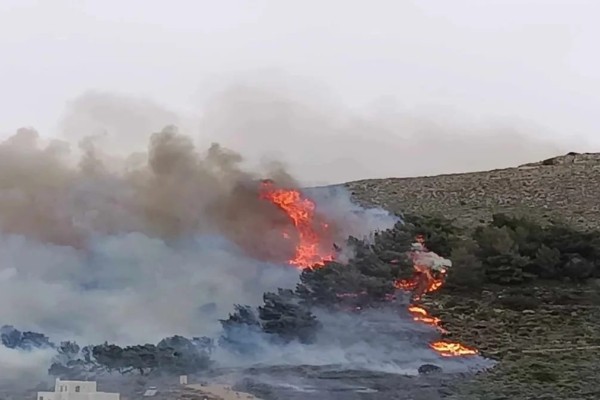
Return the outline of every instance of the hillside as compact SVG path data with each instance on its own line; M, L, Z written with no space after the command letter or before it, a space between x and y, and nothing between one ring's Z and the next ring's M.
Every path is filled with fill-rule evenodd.
M600 153L591 153L581 154L569 153L569 154L538 162L511 168L480 172L409 178L395 178L363 180L346 183L355 199L364 204L377 205L395 212L413 212L423 214L442 215L456 220L457 225L472 225L482 220L488 220L494 212L503 212L511 214L523 214L546 220L552 219L565 221L584 229L600 228Z
M446 398L457 399L599 399L600 391L596 385L600 345L600 280L593 279L584 284L565 281L552 283L541 281L507 287L487 285L464 292L443 291L434 293L424 302L433 315L440 318L455 340L475 346L485 355L501 361L493 371L459 385L458 392ZM411 178L392 178L351 182L346 185L360 203L380 206L392 211L445 216L455 220L455 224L470 227L487 220L496 212L533 217L541 221L563 221L585 230L600 229L600 153L570 154L507 169L470 173Z

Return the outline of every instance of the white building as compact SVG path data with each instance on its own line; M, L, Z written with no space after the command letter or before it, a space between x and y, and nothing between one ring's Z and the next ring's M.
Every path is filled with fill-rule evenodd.
M37 400L120 400L120 393L113 393L97 392L97 383L94 381L61 381L60 379L56 379L54 392L38 392Z

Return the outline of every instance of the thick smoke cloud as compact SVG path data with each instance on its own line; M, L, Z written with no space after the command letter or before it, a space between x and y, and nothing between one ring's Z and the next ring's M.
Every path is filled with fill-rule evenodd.
M23 129L0 145L0 301L7 306L0 311L0 321L51 334L70 334L81 339L123 341L154 340L177 331L188 334L211 330L203 309L222 313L235 302L256 304L264 290L294 281L297 271L249 259L245 248L271 256L271 248L283 249L274 261L284 261L288 250L277 231L290 222L275 206L259 198L257 177L238 168L240 156L213 144L203 156L197 151L189 138L176 132L173 127L151 136L148 154L138 156L146 162L135 163L125 160L115 168L107 154L96 150L92 141L85 143L80 161L73 166L65 142L42 143L35 131ZM265 172L285 185L295 185L284 175Z
M59 140L41 138L34 129L22 129L0 144L0 303L11 306L0 309L0 324L11 324L23 330L42 331L55 341L73 339L84 345L108 341L123 344L154 342L169 335L216 336L220 332L219 318L225 318L235 304L259 305L263 293L281 287L294 288L299 271L284 264L294 252L293 243L283 237L282 231L291 224L285 213L259 197L261 178L270 178L285 188L298 188L301 184L291 176L300 176L302 183L351 179L371 175L405 175L455 162L446 157L452 145L471 150L461 153L468 164L491 146L512 152L512 144L528 141L517 132L477 139L471 130L454 135L455 127L386 114L354 116L316 92L283 91L278 85L265 88L237 85L213 98L199 118L183 118L150 101L90 91L71 103L62 121L63 137ZM334 363L395 372L414 371L416 364L436 360L435 353L408 348L415 333L413 322L401 321L393 311L367 317L363 331L350 328L355 321L340 315L318 315L326 326L313 346L272 346L264 341L261 364L318 364ZM392 226L397 220L382 210L365 210L352 203L342 186L303 189L316 202L318 214L326 216L331 228L330 242L340 243L350 235L361 238ZM48 353L1 352L0 365L12 369L16 375L40 372ZM223 352L216 356L223 364L239 365L243 360ZM408 344L392 354L387 343L394 341ZM415 163L415 154L422 149L426 163ZM229 146L207 145L212 137ZM551 145L538 148L541 153L549 151ZM343 249L342 257L351 256L349 249ZM391 170L380 162L395 164ZM345 153L349 160L336 158Z
M10 383L12 385L16 382L28 383L44 381L47 377L47 369L41 366L48 366L55 353L51 350L44 350L42 349L29 352L11 349L0 345L0 369L3 373L0 377L0 390L5 384ZM28 385L23 385L23 388L28 390L32 388Z
M78 142L42 139L33 129L22 129L0 144L0 305L0 325L9 324L21 329L42 332L55 342L74 339L83 345L107 341L119 344L154 343L164 337L177 334L190 337L204 335L215 336L220 332L219 318L225 318L235 304L259 305L264 292L296 285L299 271L285 263L293 253L294 245L280 233L291 221L275 205L259 197L260 178L270 178L283 187L294 188L298 185L279 164L271 163L253 171L245 169L241 155L215 144L204 150L171 125L149 136L146 151L113 153L100 136L81 137ZM330 214L332 241L339 241L351 234L364 237L372 227L387 228L395 221L390 217L371 222L372 216L359 210L350 202L346 191L321 193L316 210ZM47 366L48 352L25 352L3 349L0 355L0 367L10 369L16 376L25 377L29 373L44 375ZM347 219L343 208L353 216Z
M203 154L197 151L190 137L178 133L173 126L151 136L147 154L134 154L126 159L114 157L95 146L93 138L81 142L81 156L75 169L69 163L66 144L53 141L43 145L35 131L23 129L0 145L0 189L3 195L0 199L0 229L5 233L19 234L55 244L81 247L93 235L138 232L166 239L173 239L199 232L212 232L230 227L233 231L253 222L269 223L281 218L281 213L273 206L258 198L258 180L262 175L244 172L239 168L240 156L214 144ZM263 174L288 187L295 187L295 183L286 175L278 171L265 170Z
M425 175L473 171L510 167L576 150L581 146L548 139L553 135L534 124L509 118L503 120L474 117L451 109L408 108L409 100L388 96L360 109L346 107L343 99L313 80L287 76L276 71L246 73L232 78L216 79L204 88L203 94L189 113L178 112L163 105L146 99L95 91L86 92L71 102L61 120L60 133L74 143L93 134L94 145L109 154L129 155L133 151L145 151L151 133L168 124L175 124L199 143L217 142L244 155L243 165L263 167L265 163L284 162L285 170L306 186L339 183L358 179Z
M133 152L146 151L151 134L165 126L174 125L184 131L188 131L190 122L180 115L164 106L146 98L129 96L100 91L87 91L68 103L66 109L59 122L61 136L71 143L78 143L93 136L96 147L100 147L107 153L124 157L128 156Z

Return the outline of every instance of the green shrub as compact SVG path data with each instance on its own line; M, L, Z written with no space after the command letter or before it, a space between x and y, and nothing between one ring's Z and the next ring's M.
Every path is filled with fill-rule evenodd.
M534 277L523 270L530 264L530 259L522 256L516 253L506 253L486 257L483 261L483 264L487 280L492 283L503 284L519 284L524 282L533 278Z
M448 275L446 286L451 289L463 289L467 290L480 289L485 281L485 276L482 263L472 251L467 247L460 247L453 250L450 257L453 265Z
M443 257L449 257L454 247L459 244L463 232L455 225L453 221L448 219L437 216L419 216L412 214L403 216L404 223L402 229L410 234L413 238L419 235L423 236L428 249Z
M543 244L536 251L535 257L532 261L532 272L542 278L549 279L553 279L558 277L560 273L561 259L561 254L559 250L555 248L551 248Z
M561 280L566 278L579 282L594 276L600 276L600 232L582 232L563 224L551 224L542 225L530 219L519 217L510 217L503 214L496 214L489 225L477 228L473 235L479 246L477 255L483 264L488 281L506 284L519 283L536 277Z
M484 259L488 257L503 254L507 254L519 250L511 235L509 228L505 227L485 226L483 227L478 227L475 231L473 238L477 242L479 256Z
M368 291L378 298L388 296L390 289L389 280L407 278L413 274L412 262L406 255L417 236L422 235L428 249L453 261L447 280L446 287L455 290L475 290L487 283L507 285L517 285L536 278L557 280L568 279L578 282L600 275L600 232L582 232L561 223L551 223L541 224L529 218L495 214L490 221L469 232L459 228L450 220L440 217L409 214L402 216L403 222L399 223L392 229L376 234L374 242L370 243L351 238L348 243L356 250L351 269L346 266L334 266L328 271L318 271L304 274L302 291L305 299L320 300L326 303L338 301L332 293L355 290L359 287L369 287Z

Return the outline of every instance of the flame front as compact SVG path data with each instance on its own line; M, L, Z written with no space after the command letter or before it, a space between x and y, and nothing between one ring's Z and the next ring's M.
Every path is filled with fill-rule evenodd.
M272 181L262 181L261 198L269 201L285 212L288 217L293 224L297 233L298 242L296 246L294 256L289 260L290 264L302 269L323 266L325 262L334 260L333 250L324 250L322 245L328 225L318 221L315 211L315 203L301 194L298 190L277 188ZM395 288L413 292L413 301L419 301L423 295L437 290L443 286L447 272L445 268L438 269L435 273L419 256L426 253L430 255L424 244L423 236L417 236L416 241L420 247L411 254L415 273L411 279L395 281ZM458 343L441 340L428 344L431 348L443 357L450 357L476 355L478 351ZM431 316L425 308L412 304L408 309L414 320L434 327L443 334L449 333L441 326L442 322L439 318ZM338 298L356 297L365 292L355 293L338 294ZM291 233L283 231L282 235L286 240L291 240Z
M446 270L442 270L438 276L434 276L427 266L424 266L415 263L414 268L417 273L412 279L398 280L394 283L396 288L409 291L417 290L415 297L417 301L423 294L435 291L442 287L446 274Z
M413 316L413 320L419 322L436 327L440 332L444 333L448 333L441 325L441 321L439 318L431 316L429 314L425 309L419 306L411 305L408 309L412 316Z
M424 238L421 236L417 236L416 241L421 249L412 252L411 257L413 262L414 274L411 279L401 280L397 280L395 283L396 288L413 292L413 300L418 301L426 294L437 290L443 286L447 272L445 268L440 269L436 274L426 265L421 262L420 254L429 253L424 244ZM456 342L442 341L437 341L429 344L431 348L443 357L449 357L473 355L477 355L478 351ZM433 327L443 334L449 333L441 326L442 322L439 318L431 316L425 308L413 304L408 307L409 312L412 316L414 321L420 322Z
M288 189L276 188L271 181L263 181L262 186L261 197L271 202L285 212L293 224L297 232L298 240L293 258L289 259L289 263L301 269L311 267L324 265L325 261L329 261L333 260L333 252L322 249L322 235L320 231L326 231L329 227L327 223L317 221L315 210L315 203L309 199L302 196L298 190L292 189ZM287 232L282 232L282 236L289 240L291 235Z
M470 355L477 355L478 351L474 349L470 348L459 343L454 342L440 341L435 341L437 342L430 343L430 347L437 352L442 356L447 357L463 356Z
M414 300L419 300L423 295L437 290L442 287L447 273L447 269L443 268L439 271L435 273L426 265L426 261L420 257L424 254L430 255L436 253L430 253L425 246L425 240L422 235L418 235L415 239L418 247L411 252L411 258L413 263L414 273L412 279L398 280L395 283L396 288L409 291L413 291L413 296ZM434 255L438 258L440 256Z

